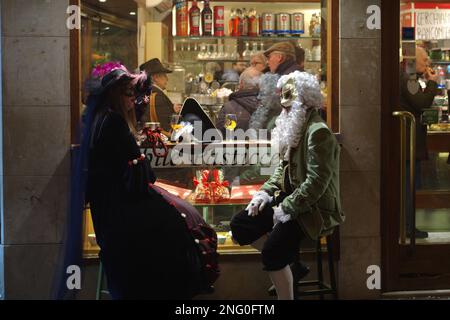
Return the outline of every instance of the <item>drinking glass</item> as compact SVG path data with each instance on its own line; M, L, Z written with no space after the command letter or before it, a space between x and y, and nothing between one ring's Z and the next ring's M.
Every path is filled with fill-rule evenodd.
M171 117L170 122L171 126L174 131L177 131L182 128L181 119L182 119L181 115L177 114L172 114Z
M231 141L232 139L232 135L237 125L237 115L235 114L226 114L224 127L226 130L226 140Z

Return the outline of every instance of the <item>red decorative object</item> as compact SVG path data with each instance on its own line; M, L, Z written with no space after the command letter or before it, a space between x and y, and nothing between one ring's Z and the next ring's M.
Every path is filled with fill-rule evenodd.
M143 147L147 147L145 146L151 147L155 156L164 158L165 157L166 157L168 153L168 149L162 138L162 129L160 128L153 130L149 128L144 128L142 133L146 136L146 140L143 143ZM156 149L163 149L163 153L158 153Z
M194 177L193 180L195 187L196 187L194 193L193 199L195 202L202 203L210 203L212 200L209 181L208 183L210 171L208 170L200 170L202 171L197 171L197 177Z
M229 182L224 180L223 173L223 171L218 169L214 169L212 173L213 173L213 180L210 184L212 197L214 202L221 202L230 200L230 193L228 188L229 186Z

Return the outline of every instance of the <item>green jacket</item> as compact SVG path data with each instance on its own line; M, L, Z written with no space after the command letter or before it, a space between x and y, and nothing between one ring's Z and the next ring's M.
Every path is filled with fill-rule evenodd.
M341 208L339 184L339 163L340 147L334 135L329 129L315 109L308 113L306 123L302 132L299 144L296 148L291 149L287 168L291 186L294 192L284 199L281 204L283 211L298 221L304 232L312 239L317 239L321 236L330 234L334 228L345 220L345 216ZM282 191L285 167L281 161L279 166L269 180L263 185L262 190L273 196Z

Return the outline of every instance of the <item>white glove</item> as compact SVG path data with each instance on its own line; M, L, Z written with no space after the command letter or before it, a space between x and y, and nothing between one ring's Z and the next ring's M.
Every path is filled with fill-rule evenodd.
M287 214L282 210L281 205L275 208L274 209L274 213L273 218L274 224L275 226L278 222L285 223L291 220L291 215L289 214Z
M264 191L258 191L253 197L251 201L245 210L248 211L248 215L251 216L256 216L264 209L266 205L271 203L273 199L274 198L270 196Z

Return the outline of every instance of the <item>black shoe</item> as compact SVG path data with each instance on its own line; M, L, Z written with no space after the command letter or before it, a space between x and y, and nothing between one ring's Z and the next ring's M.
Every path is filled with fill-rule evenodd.
M307 266L300 262L296 262L290 265L293 276L293 279L294 285L304 278L309 274L310 270ZM269 295L272 296L276 296L276 290L273 284L268 290Z
M429 236L428 232L420 230L416 228L415 231L415 238L418 239L425 239L429 237ZM407 237L410 238L411 238L411 231L407 232Z

